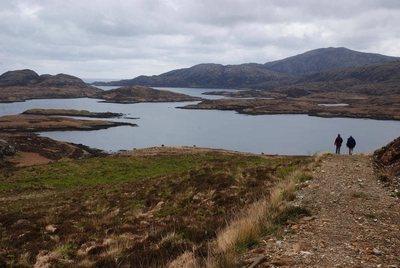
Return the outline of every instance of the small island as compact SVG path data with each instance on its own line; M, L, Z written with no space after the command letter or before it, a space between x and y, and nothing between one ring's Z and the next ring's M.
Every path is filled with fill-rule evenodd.
M231 110L241 114L256 115L281 114L304 114L312 116L332 118L336 117L347 118L363 118L379 120L400 120L400 107L399 96L386 91L388 95L375 95L356 93L348 93L337 91L336 92L318 93L311 93L304 95L290 97L287 95L276 95L273 99L245 96L248 98L228 98L209 100L204 100L198 103L186 105L178 108L187 109L224 110Z
M176 102L197 101L201 101L202 98L190 96L185 94L178 93L166 90L162 90L154 89L149 87L141 86L128 86L120 88L104 91L96 95L97 98L103 100L103 102L112 103L118 103L127 104L145 102Z
M67 116L81 117L98 118L115 118L123 116L123 114L121 113L105 112L92 112L85 110L63 109L41 109L35 108L37 109L30 109L23 112L22 114L34 115L38 115Z
M137 124L135 124L124 122L118 122L99 120L81 120L68 117L43 115L19 114L21 115L8 115L0 117L0 131L7 132L35 132L56 131L87 130L93 130L106 129L111 127L122 126L131 126L136 128Z

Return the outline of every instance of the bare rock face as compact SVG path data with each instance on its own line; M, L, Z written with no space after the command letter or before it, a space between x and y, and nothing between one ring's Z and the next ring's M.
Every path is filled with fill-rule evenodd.
M391 177L399 177L400 175L400 137L398 137L398 138L389 143L385 146L381 148L376 150L374 153L375 160L378 166L379 167L385 171Z

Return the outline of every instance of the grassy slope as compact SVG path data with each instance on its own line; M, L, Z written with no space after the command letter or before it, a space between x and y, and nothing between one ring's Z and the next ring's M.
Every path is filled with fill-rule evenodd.
M45 165L22 168L0 175L0 261L16 267L31 266L41 258L59 267L128 266L134 264L138 267L162 267L186 251L191 251L200 262L209 255L210 243L217 235L238 212L250 207L252 203L270 194L270 189L283 178L313 160L311 157L285 157L237 156L220 154L172 156L165 155L147 156L123 156L57 162Z

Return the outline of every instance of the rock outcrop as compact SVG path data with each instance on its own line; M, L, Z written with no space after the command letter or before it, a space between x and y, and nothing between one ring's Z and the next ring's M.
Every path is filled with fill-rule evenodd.
M379 149L375 150L374 155L375 161L378 166L384 174L388 176L388 180L395 182L400 183L400 136L394 140L383 147Z
M11 156L15 155L16 151L15 147L12 146L8 144L7 143L5 140L0 140L0 158L4 158L6 156Z

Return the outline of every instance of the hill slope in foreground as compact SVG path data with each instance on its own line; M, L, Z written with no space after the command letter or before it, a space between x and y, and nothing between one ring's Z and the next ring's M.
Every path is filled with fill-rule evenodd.
M400 262L400 205L394 182L386 174L378 175L372 155L325 155L318 157L289 157L247 154L229 151L190 147L161 147L130 151L117 155L74 160L62 159L45 164L22 167L5 167L1 169L0 188L0 266L21 267L209 267L365 267L398 267ZM6 159L22 165L30 157L22 154Z

